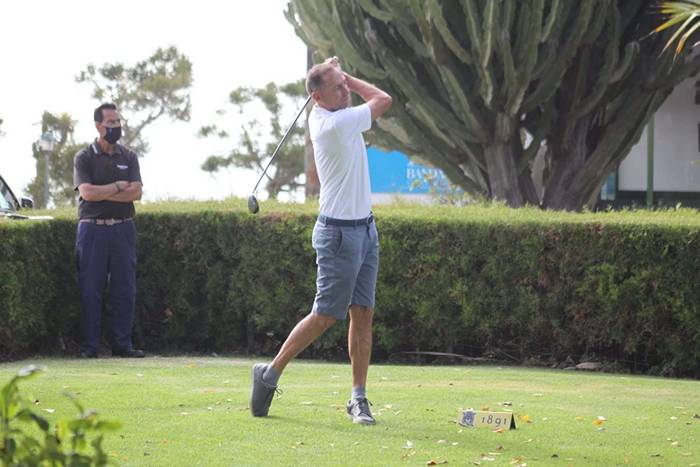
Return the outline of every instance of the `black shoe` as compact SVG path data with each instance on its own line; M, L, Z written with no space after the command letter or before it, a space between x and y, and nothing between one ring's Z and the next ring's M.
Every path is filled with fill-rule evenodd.
M98 356L97 352L90 350L83 350L85 351L81 351L79 357L82 359L94 359L98 358Z
M112 356L126 358L144 358L145 356L144 351L136 349L124 349L120 350L112 350Z

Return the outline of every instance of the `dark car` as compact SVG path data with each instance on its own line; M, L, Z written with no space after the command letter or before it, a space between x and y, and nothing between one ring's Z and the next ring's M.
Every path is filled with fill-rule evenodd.
M33 206L33 201L29 198L22 197L19 201L10 188L4 179L0 175L0 217L19 218L27 218L29 217L18 213L19 210L24 209L31 209Z

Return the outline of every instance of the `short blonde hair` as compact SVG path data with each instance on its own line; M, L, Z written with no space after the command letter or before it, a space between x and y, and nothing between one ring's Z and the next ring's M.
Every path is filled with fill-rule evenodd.
M314 66L307 72L306 83L305 85L307 93L310 95L315 91L319 90L323 85L323 77L330 71L336 67L329 63L322 63Z

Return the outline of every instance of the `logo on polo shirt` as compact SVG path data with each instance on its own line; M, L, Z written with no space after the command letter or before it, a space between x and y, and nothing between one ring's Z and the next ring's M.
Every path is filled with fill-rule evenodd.
M121 169L122 170L127 170L128 168L128 166L127 165L123 165L117 164L117 168Z

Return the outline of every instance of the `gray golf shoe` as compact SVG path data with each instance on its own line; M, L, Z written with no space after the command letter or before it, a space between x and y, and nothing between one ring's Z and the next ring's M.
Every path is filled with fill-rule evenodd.
M352 419L353 423L367 425L374 425L376 422L371 413L370 407L371 403L365 398L359 398L348 401L346 408L348 416Z
M252 390L251 394L250 407L252 415L256 417L260 417L267 416L275 392L279 392L277 386L270 385L263 380L263 376L267 368L267 364L259 363L253 366L252 373Z

